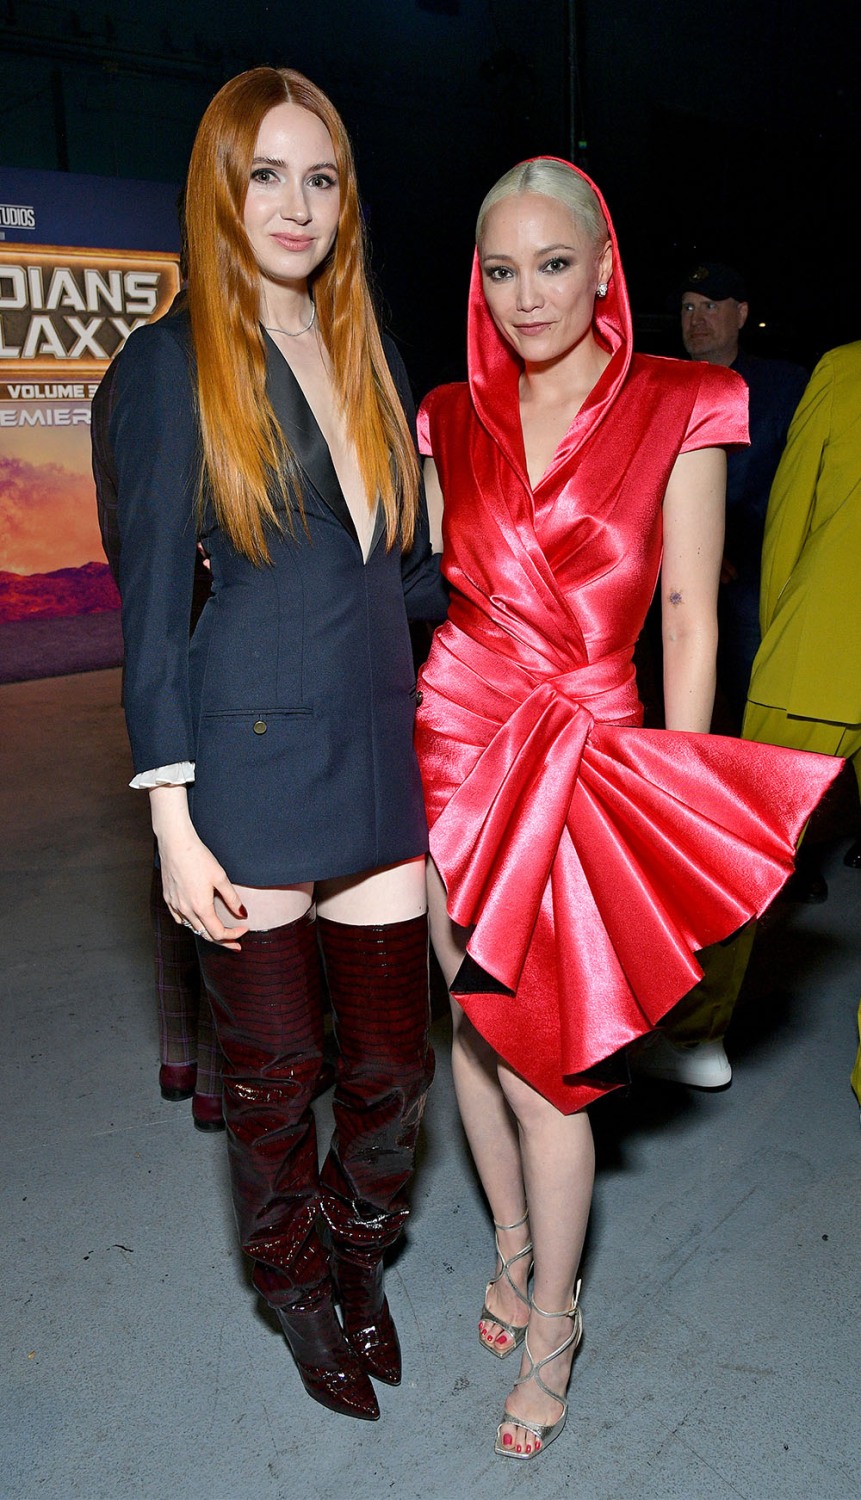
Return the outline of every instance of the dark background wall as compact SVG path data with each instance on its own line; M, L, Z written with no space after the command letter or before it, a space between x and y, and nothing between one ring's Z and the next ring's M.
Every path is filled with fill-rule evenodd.
M575 152L603 187L617 221L642 347L677 353L674 317L667 312L666 294L693 258L728 258L748 273L753 299L751 343L810 362L827 346L861 336L858 70L861 6L836 0L452 0L254 0L239 6L217 0L55 0L0 0L0 164L181 182L197 120L215 89L233 73L262 62L297 66L330 92L353 133L379 284L418 389L462 373L464 304L476 207L495 177L525 154Z

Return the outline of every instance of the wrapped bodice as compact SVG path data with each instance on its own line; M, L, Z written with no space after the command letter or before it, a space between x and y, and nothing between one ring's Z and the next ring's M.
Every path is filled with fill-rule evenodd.
M471 988L458 996L479 1031L510 1064L562 1109L580 1108L604 1086L581 1076L656 1022L700 976L695 951L728 935L766 905L791 868L793 843L809 809L836 768L813 757L708 736L643 730L631 657L662 566L662 500L677 456L686 449L745 440L743 385L722 368L634 356L614 379L613 360L601 380L614 391L609 406L593 393L593 419L576 423L534 491L527 479L515 385L508 372L510 407L500 398L489 412L466 386L440 387L425 403L419 427L437 465L445 500L443 568L452 590L448 621L437 632L422 677L417 739L434 858L446 884L449 914L470 932Z
M692 426L702 423L704 406L716 407L723 387L712 368L635 356L611 412L574 451L562 451L532 492L514 434L505 446L478 421L466 386L443 387L432 395L424 410L425 436L436 461L444 496L444 571L453 589L444 642L459 655L458 633L480 643L537 682L612 658L619 682L630 676L633 651L658 580L662 549L662 501L673 465ZM611 701L607 717L620 717Z

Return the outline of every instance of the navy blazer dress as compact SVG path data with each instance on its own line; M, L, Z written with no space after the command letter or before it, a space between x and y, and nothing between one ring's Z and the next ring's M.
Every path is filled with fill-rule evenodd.
M386 549L381 510L366 563L324 439L288 363L266 335L268 395L301 471L308 534L294 513L294 531L270 536L271 565L256 566L236 552L208 509L200 533L194 521L201 453L196 417L193 359L187 314L180 310L131 334L116 363L109 437L116 466L125 665L125 708L136 773L187 759L197 766L188 799L196 831L237 884L271 886L343 876L421 855L427 850L427 828L413 738L416 687L407 619L441 620L448 604L437 557L432 556L424 504L412 550ZM198 534L211 560L212 593L189 645L188 626ZM413 429L414 412L403 365L388 339L385 354Z

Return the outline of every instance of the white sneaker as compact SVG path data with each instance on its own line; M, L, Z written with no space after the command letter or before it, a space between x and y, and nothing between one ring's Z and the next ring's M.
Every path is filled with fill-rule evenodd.
M661 1031L654 1031L644 1037L630 1049L630 1064L632 1072L641 1076L684 1084L703 1089L717 1089L726 1087L732 1080L732 1070L721 1039L696 1044L675 1045Z

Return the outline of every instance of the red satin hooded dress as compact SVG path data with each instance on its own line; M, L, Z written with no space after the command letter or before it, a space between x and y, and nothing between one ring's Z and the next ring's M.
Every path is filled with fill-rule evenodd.
M662 552L662 500L675 459L685 450L747 442L747 393L742 379L724 367L633 354L627 293L612 227L614 269L606 300L596 302L595 334L613 356L533 492L528 478L519 413L520 361L496 329L487 309L476 259L468 303L468 382L431 391L420 412L421 446L435 458L445 499L443 571L451 587L450 610L423 668L416 731L433 857L445 882L451 919L473 929L455 992L478 1031L512 1068L564 1113L575 1112L614 1084L599 1065L653 1026L702 976L695 952L734 932L768 905L793 868L794 846L807 817L841 767L836 759L710 735L643 729L632 656L659 576Z

